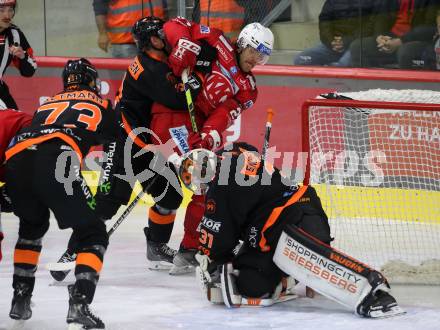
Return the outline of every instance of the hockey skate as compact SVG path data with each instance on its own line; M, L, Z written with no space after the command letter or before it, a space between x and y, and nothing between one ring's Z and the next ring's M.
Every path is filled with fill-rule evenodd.
M30 285L23 283L18 283L14 289L14 293L12 301L11 308L9 315L14 320L22 321L30 319L32 315L31 304L31 299L32 295Z
M96 316L90 311L89 306L86 302L86 297L81 294L75 290L74 285L68 285L69 297L69 308L67 318L68 330L97 329L105 329L104 323Z
M176 256L177 251L171 248L165 243L160 243L149 240L148 232L149 228L145 226L144 231L146 237L147 245L147 252L146 252L148 268L151 270L170 270L173 265L173 261L175 254Z
M364 299L359 305L356 310L356 313L361 316L369 318L383 318L401 315L406 313L397 303L395 299L388 292L381 290L377 290L374 292L372 292L364 298Z
M76 254L73 252L68 251L70 250L66 250L66 251L60 258L57 263L67 263L74 262L76 259ZM67 270L63 271L50 271L50 273L54 280L60 282L64 280L70 271L71 270Z
M198 263L194 257L197 252L197 249L186 249L181 246L176 254L173 259L173 265L169 273L171 275L177 275L194 272L195 269Z

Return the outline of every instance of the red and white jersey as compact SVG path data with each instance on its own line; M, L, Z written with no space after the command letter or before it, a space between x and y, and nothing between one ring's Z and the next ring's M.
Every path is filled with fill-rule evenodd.
M4 181L4 174L3 163L5 159L5 152L10 142L19 130L30 125L32 120L32 116L28 114L15 110L9 109L0 110L0 181Z
M172 47L176 46L180 38L186 38L196 43L201 43L203 39L211 46L217 49L217 59L212 66L212 72L203 76L203 84L202 91L198 96L195 102L196 110L202 112L204 116L208 118L203 127L202 131L208 131L214 129L221 133L240 115L242 111L252 107L256 100L258 93L254 76L250 73L244 73L240 68L237 62L236 51L235 46L230 43L220 30L195 23L179 17L165 23L164 30L167 41Z

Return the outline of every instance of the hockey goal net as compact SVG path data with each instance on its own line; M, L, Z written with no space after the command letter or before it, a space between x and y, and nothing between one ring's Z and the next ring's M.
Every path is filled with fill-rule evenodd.
M303 107L303 150L309 152L308 162L304 183L314 185L329 217L333 240L333 246L378 269L393 283L407 283L440 284L440 92L393 90L371 90L358 93L343 93L352 99L319 99L306 101Z

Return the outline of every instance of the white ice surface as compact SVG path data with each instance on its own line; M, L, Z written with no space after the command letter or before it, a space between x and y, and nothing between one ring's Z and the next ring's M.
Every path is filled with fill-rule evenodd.
M147 270L145 259L145 239L142 229L146 222L146 208L142 207L135 210L131 216L121 225L111 239L92 308L106 325L106 329L121 330L164 329L276 329L383 330L395 329L404 330L415 329L419 330L440 329L440 287L424 286L393 286L393 293L402 307L407 311L407 315L381 320L362 319L356 316L350 311L321 296L311 299L305 297L264 309L254 308L244 308L229 310L222 306L214 306L204 299L193 275L171 276L167 273ZM66 329L65 319L67 311L67 291L66 284L53 286L53 281L43 264L56 261L65 250L70 231L61 231L57 228L56 223L52 221L50 231L45 235L33 299L34 304L32 317L26 324L24 329L41 330ZM14 216L2 214L2 223L6 238L3 244L4 259L0 264L0 330L8 329L13 323L8 316L12 294L12 252L17 237L18 221ZM182 220L176 222L170 246L178 247L182 232ZM67 279L70 284L73 280L70 274Z

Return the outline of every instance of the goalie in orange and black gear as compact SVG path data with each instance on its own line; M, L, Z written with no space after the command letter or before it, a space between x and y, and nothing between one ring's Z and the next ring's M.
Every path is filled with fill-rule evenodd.
M388 283L380 273L341 253L331 247L330 228L327 217L314 187L294 184L287 178L283 177L278 169L263 161L255 148L243 143L235 143L219 151L216 156L206 151L202 153L198 148L185 155L183 162L187 169L182 171L187 186L191 188L194 183L208 186L200 192L206 192L206 207L200 226L200 254L195 257L201 263L197 274L202 274L202 283L208 282L208 289L220 266L223 302L229 307L238 307L243 302L257 302L265 298L277 299L276 290L283 277L290 276L301 279L304 284L337 301L354 309L357 314L367 317L376 317L379 309L386 316L389 311L396 314L401 313L393 297L388 294ZM333 265L324 269L329 276L316 277L316 271L322 264L312 264L323 258L332 259ZM233 252L241 239L244 243L237 254ZM349 281L357 289L346 292ZM362 265L359 267L346 267L346 265ZM280 262L279 255L286 257ZM211 167L213 174L207 175ZM307 254L299 252L307 249ZM350 276L342 278L351 271ZM290 246L290 250L286 250L285 246ZM297 263L299 268L291 266ZM304 260L296 262L300 257ZM340 293L334 293L340 289Z
M90 304L93 298L108 243L108 237L105 225L95 214L95 199L80 172L80 165L83 158L93 146L109 143L116 140L118 129L118 117L109 100L101 98L97 91L97 71L85 58L67 62L63 72L65 90L48 99L37 109L30 127L23 130L16 136L15 143L6 151L6 182L11 199L14 213L20 220L18 241L15 247L13 285L15 291L10 316L15 319L25 319L30 317L30 307L23 309L19 299L30 299L35 283L35 274L42 245L42 239L49 227L50 209L54 214L60 229L72 228L77 241L76 250L78 262L75 269L76 282L73 291L73 296L77 295L83 297L83 304Z

